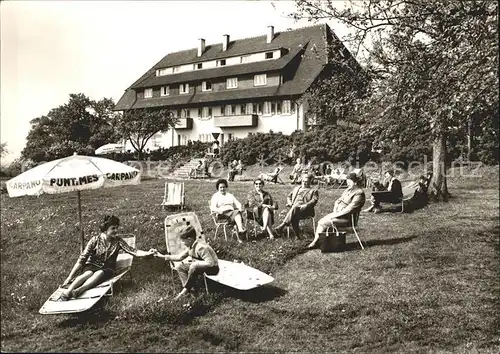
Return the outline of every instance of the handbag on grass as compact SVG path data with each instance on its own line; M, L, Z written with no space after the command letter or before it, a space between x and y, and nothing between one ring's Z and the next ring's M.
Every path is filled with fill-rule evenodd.
M337 252L341 252L344 250L346 243L346 232L339 232L336 226L332 223L332 227L333 231L329 233L330 227L327 228L324 234L325 236L321 245L321 253Z

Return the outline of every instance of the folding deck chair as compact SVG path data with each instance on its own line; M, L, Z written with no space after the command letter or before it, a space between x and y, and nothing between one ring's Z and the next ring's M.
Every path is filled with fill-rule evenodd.
M179 210L183 210L185 206L185 197L184 182L165 182L164 196L161 205L164 209L174 207L179 207Z
M66 301L58 301L62 292L66 289L59 287L42 306L39 311L40 314L65 314L82 312L91 309L103 296L111 296L114 294L113 285L125 275L131 268L133 260L133 256L121 251L117 258L116 266L114 274L111 279L107 280L93 288L87 290L74 299L70 299ZM130 234L123 234L125 235L120 235L129 245L135 248L136 240L135 236Z

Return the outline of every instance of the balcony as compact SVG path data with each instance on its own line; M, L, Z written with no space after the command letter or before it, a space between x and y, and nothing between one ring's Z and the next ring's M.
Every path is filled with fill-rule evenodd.
M175 123L175 128L176 130L185 129L192 129L193 125L193 121L192 118L178 118L176 125Z
M248 114L246 115L240 115L222 116L218 116L214 117L214 126L223 128L234 127L257 127L257 120L258 116L255 114Z

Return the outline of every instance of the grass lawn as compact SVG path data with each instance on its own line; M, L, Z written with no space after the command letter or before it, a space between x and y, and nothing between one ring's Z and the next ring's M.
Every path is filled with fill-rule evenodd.
M238 292L211 286L215 291L207 296L201 291L188 301L174 303L169 300L181 289L176 273L173 280L167 264L159 259L135 258L131 276L122 279L113 298L104 300L90 312L78 315L44 316L38 314L39 308L66 276L78 257L79 241L76 194L13 198L1 195L1 351L52 352L216 352L224 351L257 352L265 351L336 352L499 352L499 233L498 167L484 168L483 178L450 177L449 184L453 198L447 204L434 204L409 214L389 213L361 215L360 234L369 244L365 251L360 250L353 235L348 235L349 251L324 255L318 250L303 252L306 240L284 239L239 243L220 239L210 242L221 258L231 260L237 259L273 275L276 281L269 286L247 292ZM88 235L96 233L103 213L113 213L122 220L122 232L137 234L137 247L148 250L151 246L165 251L163 220L168 213L160 208L164 180L148 180L137 186L82 192L83 221ZM208 237L214 235L214 225L208 213L208 202L215 189L213 183L205 181L186 181L187 203L190 209L196 211ZM322 188L316 214L322 216L328 212L342 191ZM282 208L291 185L267 185ZM234 182L229 189L241 202L251 186L250 182Z

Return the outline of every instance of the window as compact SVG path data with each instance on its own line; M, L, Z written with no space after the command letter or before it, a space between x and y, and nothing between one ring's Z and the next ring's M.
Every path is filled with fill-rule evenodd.
M267 85L267 74L257 74L259 75L254 75L254 86L260 86Z
M294 102L291 102L290 109L290 111L293 115L295 112L296 106Z
M185 118L190 118L190 109L185 109L183 110Z
M234 135L231 133L226 134L228 135L228 141L229 141L234 139Z
M271 109L270 111L272 115L276 114L276 104L275 102L271 102Z
M265 59L272 59L273 57L273 52L266 52L265 55Z
M198 108L198 117L202 117L202 108L200 108L202 107Z
M264 106L263 113L264 115L268 115L271 114L271 102L264 102Z
M281 114L282 112L282 107L281 102L276 102L276 112L277 114Z
M231 108L231 115L236 115L236 105L232 105L230 106Z
M240 113L241 115L245 115L246 113L246 106L245 104L241 104L240 107Z
M202 113L203 115L201 116L206 117L211 117L212 115L212 108L210 107L203 107Z
M220 60L217 61L217 66L226 66L226 59L222 59Z
M211 82L207 81L203 81L202 84L202 91L212 91L212 87Z
M181 109L177 109L176 113L176 117L179 118L180 118L182 114L182 110Z
M258 115L262 114L263 110L263 106L262 103L258 103L257 105L256 114L260 114Z
M161 134L158 134L158 133L153 136L152 141L153 147L160 147L161 145Z
M291 104L290 100L283 100L282 105L282 113L285 114L290 114Z
M153 90L152 88L148 88L144 90L144 98L152 98L153 96Z
M223 116L225 115L225 106L221 106L220 109L220 115Z
M228 78L226 81L226 88L228 89L237 88L238 86L238 79L236 78Z
M180 66L176 66L172 68L172 72L175 73L181 72L180 71Z
M163 86L162 88L161 86L160 95L163 96L169 96L169 86Z
M168 74L168 72L169 68L165 68L161 69L158 69L156 72L156 76L163 76Z
M187 84L180 84L179 86L179 90L180 94L184 94L189 93L189 84L185 83Z
M241 63L246 63L250 62L250 55L243 55L245 56L241 56Z
M196 65L196 69L202 69L203 68L203 64L201 63L197 63Z

